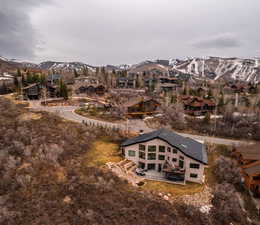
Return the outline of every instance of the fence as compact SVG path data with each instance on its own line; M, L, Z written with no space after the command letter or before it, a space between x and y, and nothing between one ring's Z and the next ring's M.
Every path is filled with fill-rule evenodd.
M100 128L108 130L117 131L126 131L126 127L124 125L118 124L108 123L95 121L87 120L82 120L82 123L87 126Z

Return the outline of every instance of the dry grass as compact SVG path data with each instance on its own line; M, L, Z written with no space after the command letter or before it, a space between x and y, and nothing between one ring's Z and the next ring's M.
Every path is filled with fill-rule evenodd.
M19 117L19 120L23 121L36 120L41 119L42 117L42 115L38 113L32 113L28 112L28 113L21 114Z
M76 111L75 109L75 114L76 113L84 117L88 118L102 121L107 122L123 122L123 120L122 119L117 117L113 117L113 116L108 114L108 115L101 111L93 111L91 114L91 110L89 113L89 111L85 111L81 109L77 109Z
M118 144L109 142L110 141L104 140L99 140L95 142L94 142L90 150L84 155L83 164L83 165L92 167L98 167L103 166L108 162L118 162L122 160L122 156L121 156Z
M143 188L147 190L164 193L170 193L174 198L174 196L189 195L197 193L202 191L204 186L204 185L199 184L195 183L186 182L186 185L171 184L169 183L161 182L146 180L146 184L141 188Z

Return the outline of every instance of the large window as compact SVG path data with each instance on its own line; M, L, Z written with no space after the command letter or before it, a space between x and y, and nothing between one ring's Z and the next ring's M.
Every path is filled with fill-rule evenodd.
M196 174L191 173L190 176L192 178L197 178L199 176Z
M145 145L139 144L139 150L141 151L145 151Z
M128 151L128 156L133 157L135 157L135 151L131 150Z
M155 164L148 164L148 170L155 170Z
M152 146L148 146L148 152L156 152L156 146L154 145Z
M139 158L144 159L145 159L145 152L139 151Z
M190 168L200 169L198 168L200 168L200 164L194 163L190 163Z
M165 156L163 155L159 155L158 158L160 160L165 160Z
M159 152L165 152L165 146L159 146Z
M156 153L148 153L148 160L156 160Z

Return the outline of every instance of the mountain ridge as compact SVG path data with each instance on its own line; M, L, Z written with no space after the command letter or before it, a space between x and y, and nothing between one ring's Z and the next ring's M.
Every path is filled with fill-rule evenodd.
M210 57L191 57L183 59L176 59L178 58L163 60L147 60L134 64L108 65L104 67L109 71L115 70L120 71L126 70L133 73L142 73L143 71L155 69L161 70L164 72L173 70L182 73L190 74L192 76L196 78L205 78L213 80L223 79L228 80L238 80L247 82L260 83L260 58L255 57L246 59L235 57L226 58L222 57L208 56ZM46 70L76 71L87 69L95 73L97 66L93 66L86 63L74 61L70 62L54 61L45 61L38 64L29 62L19 62L16 60L10 60L4 57L0 56L0 68L6 69L15 68L30 68Z

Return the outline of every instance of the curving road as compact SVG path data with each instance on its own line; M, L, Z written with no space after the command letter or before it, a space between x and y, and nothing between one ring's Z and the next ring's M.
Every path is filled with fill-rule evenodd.
M145 132L149 132L153 130L147 126L143 120L129 120L129 123L125 122L126 123L116 123L106 122L98 120L87 118L79 115L74 112L78 107L74 106L55 106L51 107L41 106L38 102L34 101L33 101L31 102L30 103L31 107L29 107L33 110L40 111L46 111L54 113L68 120L81 123L85 122L86 123L95 126L107 127L108 128L124 130L126 131L127 129L132 132L140 132L138 131L142 130ZM236 145L248 144L246 145L253 143L253 142L246 141L242 141L213 137L196 135L183 133L179 133L180 135L194 139L202 142L206 142L210 143L228 145L233 145L238 146Z

